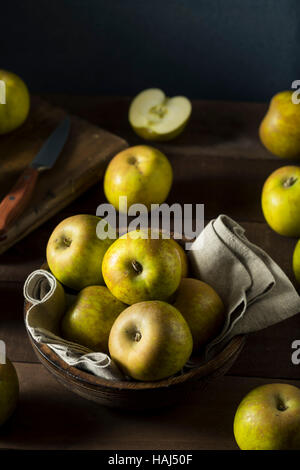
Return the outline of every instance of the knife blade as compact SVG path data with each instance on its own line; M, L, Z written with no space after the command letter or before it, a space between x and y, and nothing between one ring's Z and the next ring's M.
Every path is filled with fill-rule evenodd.
M69 133L70 125L70 118L66 117L59 125L50 136L43 145L41 149L36 156L30 165L31 168L35 168L41 171L52 168L61 152L64 145L67 139Z
M9 192L3 199L0 204L0 231L1 241L5 238L5 234L10 225L17 219L29 203L35 188L39 172L52 168L61 152L68 137L71 124L68 115L58 126L48 138L38 153L33 160L20 176L15 184Z

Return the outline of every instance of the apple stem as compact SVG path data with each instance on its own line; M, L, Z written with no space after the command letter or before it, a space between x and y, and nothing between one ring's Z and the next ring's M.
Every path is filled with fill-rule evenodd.
M72 243L70 239L66 237L65 237L63 241L64 245L68 247L71 246L71 242Z
M142 266L138 261L134 260L132 262L132 266L134 270L137 274L140 274L143 270Z
M136 332L134 337L134 341L138 342L140 341L142 336L140 332Z
M297 180L298 179L292 176L290 177L283 182L283 186L286 188L288 188L292 186Z
M130 165L135 165L137 161L135 157L133 156L129 156L127 160Z
M278 398L277 405L278 412L279 411L284 411L287 409L287 405L286 407L282 399L280 398Z

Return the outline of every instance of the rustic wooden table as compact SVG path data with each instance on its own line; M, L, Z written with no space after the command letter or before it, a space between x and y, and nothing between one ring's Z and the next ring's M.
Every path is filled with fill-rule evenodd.
M16 366L19 375L21 391L19 407L13 417L0 431L0 448L33 449L236 449L232 428L234 412L240 400L252 388L264 383L283 381L300 386L300 367L291 363L291 342L300 337L300 315L265 330L249 336L245 348L227 375L211 385L199 396L174 408L150 413L144 412L134 413L107 409L80 398L61 387L37 361L27 338L23 322L23 305L22 288L25 277L44 262L47 239L54 227L65 217L78 213L95 213L96 208L104 199L101 181L82 196L26 238L0 257L0 277L1 309L0 338L6 342L8 355ZM281 237L270 230L264 221L260 206L260 195L263 182L273 170L288 163L269 154L260 144L257 133L258 126L266 110L266 104L194 101L192 120L183 135L173 142L156 145L169 156L174 169L175 181L168 201L184 203L205 203L205 216L208 221L222 212L232 216L246 228L248 237L267 251L293 280L291 261L295 240ZM98 125L123 137L132 145L142 142L129 128L127 117L129 100L125 98L52 96L46 96L49 101L83 117Z

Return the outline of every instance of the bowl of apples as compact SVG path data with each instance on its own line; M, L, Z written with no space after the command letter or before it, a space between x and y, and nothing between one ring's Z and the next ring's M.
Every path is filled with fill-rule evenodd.
M177 241L171 236L167 237L158 231L154 237L151 229L128 230L114 238L99 236L99 221L104 233L112 233L108 221L92 215L84 214L70 217L59 224L52 233L48 241L46 254L48 269L65 289L73 289L73 300L60 319L57 334L65 340L86 347L89 351L105 353L120 372L123 379L108 380L68 364L45 343L38 342L28 333L35 352L41 362L61 384L81 396L107 406L131 409L141 409L168 406L182 399L190 392L203 389L208 382L224 374L231 366L243 347L245 337L239 336L234 338L219 352L209 360L205 360L205 348L222 330L226 316L224 305L217 292L203 281L195 278L184 247L187 240ZM173 176L171 164L165 155L157 149L146 145L140 145L123 150L110 161L104 177L104 192L111 206L120 213L127 211L127 205L144 204L146 210L151 210L153 204L159 205L165 201L171 188ZM184 121L189 117L190 109L182 98L167 101L159 90L150 90L138 97L131 107L130 116L136 125L142 126L144 121L139 114L153 103L185 110ZM166 123L155 124L155 133L170 130L167 117L161 117ZM31 305L27 301L25 305L25 315ZM126 208L123 204L126 195Z
M46 344L38 343L28 334L34 350L39 360L62 385L79 395L102 405L127 409L141 409L161 407L171 405L183 399L187 393L201 390L214 379L225 374L237 357L244 344L244 336L234 337L224 349L207 362L204 357L205 346L221 331L225 318L225 312L222 300L212 287L200 280L195 278L183 245L171 238L163 238L161 232L157 238L145 237L145 231L138 230L127 233L114 240L104 242L96 237L96 228L99 218L92 215L78 215L66 219L57 226L50 237L47 248L47 267L66 288L77 294L61 319L59 334L62 338L83 345L91 350L107 353L124 375L125 380L108 380L67 364ZM25 305L25 314L31 305L28 301ZM188 363L193 363L194 367L188 368ZM99 271L99 261L102 267Z

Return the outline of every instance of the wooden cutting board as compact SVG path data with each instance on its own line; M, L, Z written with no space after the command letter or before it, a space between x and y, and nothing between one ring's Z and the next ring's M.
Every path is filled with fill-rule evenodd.
M128 146L126 141L71 114L71 128L68 140L54 167L50 170L40 173L36 188L30 204L19 219L8 229L6 239L0 241L0 254L5 251L67 205L94 184L99 182L104 172L108 160L120 151ZM8 192L24 169L33 159L47 138L67 113L63 110L37 98L33 98L30 114L25 124L14 132L0 137L0 196L1 200ZM97 200L93 209L96 214Z

